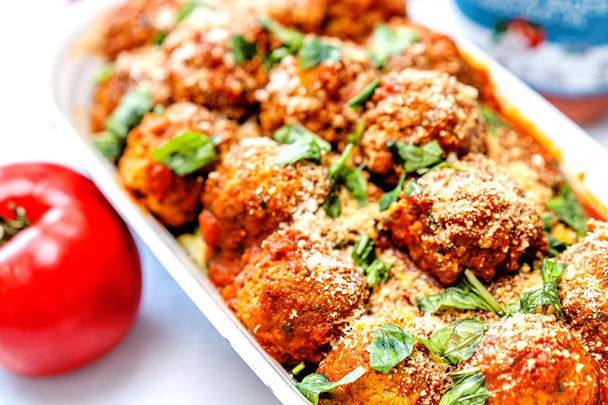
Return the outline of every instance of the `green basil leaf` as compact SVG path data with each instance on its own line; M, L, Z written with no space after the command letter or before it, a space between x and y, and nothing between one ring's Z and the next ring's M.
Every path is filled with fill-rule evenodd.
M480 105L481 114L486 124L486 128L488 133L492 135L497 135L497 129L502 128L508 128L511 126L506 122L499 116L497 112L496 112L490 108L483 105Z
M363 207L367 205L367 180L359 169L351 168L347 166L347 163L353 148L353 144L348 144L342 153L339 160L332 165L329 170L330 185L334 190L339 184L343 184L355 199L360 207Z
M563 177L559 176L556 181L562 183L558 196L550 200L546 204L547 208L551 210L558 218L561 221L573 228L578 234L580 236L586 235L587 229L587 218L583 208L574 194L570 185Z
M361 140L365 130L366 124L363 120L358 123L354 133L347 136L347 141L352 144L357 145L359 144Z
M281 62L284 57L289 55L293 53L288 47L282 46L271 51L264 56L263 64L266 70L268 71Z
M375 246L375 242L368 236L364 234L360 234L353 248L351 255L352 258L355 263L360 266L365 266L372 263L376 258Z
M420 41L420 37L414 32L405 28L401 28L393 29L385 24L378 24L375 29L373 34L374 50L371 56L379 67L385 66L390 56L401 54L406 48L415 43Z
M393 190L383 194L379 201L379 207L380 211L384 211L389 208L390 205L398 200L399 196L403 189L406 173L404 172L400 177L398 184Z
M323 207L325 214L331 218L338 218L341 213L341 203L339 195L333 189L323 203Z
M292 28L288 28L269 18L264 17L259 19L258 22L262 27L275 36L286 46L291 54L301 48L304 40L304 35L300 32Z
M141 122L143 116L154 107L151 92L147 90L131 90L123 96L119 104L108 119L105 125L106 131L113 133L115 136L126 139L130 131Z
M410 197L422 193L422 187L417 183L415 179L411 179L405 186L403 190L406 197Z
M114 71L114 65L112 64L105 64L97 71L95 75L93 80L94 84L98 85L104 82L109 79L112 75Z
M107 159L114 162L120 157L125 147L126 142L124 138L119 137L114 134L110 132L103 132L99 134L96 134L92 141L93 144L98 151Z
M501 315L508 313L508 310L502 304L497 301L485 287L473 274L470 270L465 270L458 283L455 285L446 289L443 293L416 298L417 305L419 310L424 313L434 313L443 307L448 307L466 310L485 310Z
M168 32L160 31L155 33L153 38L152 41L154 44L159 45L159 46L163 44L168 35Z
M320 164L322 154L331 151L331 145L327 142L306 128L296 124L288 124L273 133L273 137L278 143L290 145L282 150L275 160L275 164L282 166L295 163L300 160L305 159Z
M341 61L342 48L334 46L325 42L319 37L315 36L305 39L303 44L299 51L298 58L300 68L304 70L310 69L325 61L335 62L336 63Z
M414 346L414 336L397 326L390 323L387 323L382 326L374 329L372 336L372 341L367 349L370 354L370 364L371 368L386 375L390 370L401 362L411 354Z
M444 159L444 152L436 141L432 141L422 147L419 147L413 144L399 141L389 141L385 142L392 155L393 161L397 164L402 164L406 174L421 169L426 169L440 162Z
M358 367L345 376L337 382L329 382L325 374L319 373L311 374L307 376L300 382L296 384L296 388L310 401L314 404L318 404L320 393L332 392L339 386L346 385L352 383L361 377L367 370L363 367Z
M378 259L375 259L372 263L365 267L364 268L364 273L366 282L369 286L373 286L381 282L389 280L389 273L393 266L385 263Z
M551 214L545 213L542 218L543 224L543 229L546 236L548 240L548 253L552 256L557 256L568 248L571 244L561 241L554 237L551 232L551 224L555 216Z
M256 42L247 41L243 35L235 35L231 37L231 45L236 64L240 64L246 61L251 59L256 56L258 51Z
M350 108L355 109L362 107L365 103L373 94L376 89L380 83L380 79L376 78L367 86L363 89L361 93L357 95L350 100L347 103Z
M521 311L525 313L530 313L534 311L538 308L542 308L545 313L551 306L555 309L559 315L562 315L562 310L557 289L557 283L568 264L559 263L553 258L543 260L541 269L543 280L543 287L528 291L522 292L520 296L520 303Z
M176 17L176 22L180 22L187 18L196 8L201 7L210 7L206 5L197 1L189 1L184 4L177 12Z
M436 332L428 339L418 337L418 340L426 346L430 351L439 356L448 364L456 365L461 361L466 361L471 357L481 342L485 332L489 327L489 323L472 319L465 319L453 322L440 329Z
M441 398L439 405L482 405L486 403L487 399L491 397L491 393L488 391L484 374L476 368L472 370L465 370L452 373L453 381L453 387Z
M543 260L541 270L544 284L552 283L556 283L560 279L564 272L568 264L557 262L555 258L551 258Z
M168 167L179 176L184 176L195 172L217 160L218 157L213 144L209 138L200 132L190 131L184 131L167 141L165 144L153 151L153 155L154 159Z
M298 124L287 124L273 132L273 139L281 144L290 144L298 140L303 139L307 140L311 138L317 143L323 152L331 152L331 145L326 141L305 127Z

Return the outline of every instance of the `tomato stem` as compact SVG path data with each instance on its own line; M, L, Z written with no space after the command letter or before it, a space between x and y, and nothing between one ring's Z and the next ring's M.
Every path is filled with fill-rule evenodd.
M8 204L9 209L15 213L15 218L11 219L5 218L0 215L0 247L6 243L18 233L26 228L31 225L31 224L26 215L25 209L13 203Z

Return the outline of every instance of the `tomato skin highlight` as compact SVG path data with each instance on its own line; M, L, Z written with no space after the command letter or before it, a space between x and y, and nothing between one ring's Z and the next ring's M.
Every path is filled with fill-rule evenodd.
M8 207L11 203L24 208L31 225L20 232L0 248L0 363L15 373L33 376L53 375L79 368L102 356L116 346L132 327L138 311L141 294L141 270L137 247L127 227L93 183L83 176L65 167L46 163L23 163L0 167L0 215L8 219L13 215Z

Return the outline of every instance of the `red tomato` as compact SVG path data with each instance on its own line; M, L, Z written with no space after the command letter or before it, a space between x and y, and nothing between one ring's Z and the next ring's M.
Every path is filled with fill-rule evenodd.
M112 349L125 337L135 320L141 296L141 278L140 261L135 243L125 224L90 180L67 168L53 164L37 163L25 163L0 167L0 217L15 220L14 206L22 207L31 224L0 246L0 363L16 373L35 376L56 374L84 366Z

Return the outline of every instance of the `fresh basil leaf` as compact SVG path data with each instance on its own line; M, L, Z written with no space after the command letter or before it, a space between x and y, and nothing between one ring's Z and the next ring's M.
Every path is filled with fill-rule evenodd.
M296 388L310 401L314 404L318 404L320 393L332 392L339 386L346 385L352 383L361 377L367 370L363 367L358 367L345 376L337 382L329 382L325 374L319 373L311 374L307 376L300 382L296 384Z
M379 201L379 207L380 211L384 211L389 208L390 205L398 200L399 196L403 189L406 174L407 173L403 172L399 179L398 185L392 190L382 195Z
M397 164L402 164L406 174L421 169L426 169L441 162L444 158L444 152L436 141L432 141L421 147L415 145L410 143L399 141L386 141L385 143L392 155L393 161Z
M410 197L422 193L422 187L417 183L415 179L411 179L405 186L403 190L406 197Z
M126 139L130 131L141 122L144 115L151 110L154 106L150 90L131 90L123 96L119 104L110 116L105 125L106 131L113 133L115 136Z
M310 69L325 61L335 62L336 63L341 61L342 48L334 46L325 42L320 37L314 36L305 39L303 45L299 50L298 59L300 68L304 70Z
M489 327L489 323L472 319L465 319L453 322L440 329L432 335L430 339L418 337L418 340L426 346L430 351L439 356L448 364L456 365L461 361L466 361L471 357L481 342L485 332Z
M93 80L94 84L98 85L106 81L111 77L114 72L114 65L112 64L105 64L97 71L95 75Z
M499 116L497 112L486 106L480 105L481 114L486 124L486 128L488 133L492 135L497 135L497 130L500 128L508 128L511 126L506 122Z
M266 70L268 71L281 62L282 59L287 56L292 54L293 52L289 50L289 48L282 46L271 51L264 56L263 64Z
M93 144L98 151L107 159L114 162L120 157L125 147L125 139L117 136L110 132L103 132L99 134L96 134L92 141Z
M351 255L352 258L355 263L360 266L364 266L372 263L376 258L375 246L375 242L368 236L364 234L360 234L353 248Z
M351 168L347 166L347 163L353 148L353 144L348 144L342 153L338 161L333 164L329 170L330 185L333 191L337 193L336 189L338 185L343 184L355 199L360 207L363 207L367 205L367 180L359 169Z
M217 160L218 157L213 144L209 138L200 132L190 131L184 131L172 138L160 147L153 151L153 155L154 159L168 167L179 176L184 176L195 172Z
M390 323L387 323L382 326L374 329L372 336L372 341L367 349L370 354L370 366L371 368L386 375L390 370L401 362L411 354L414 346L414 336L395 325Z
M176 22L180 22L187 18L196 8L201 7L210 7L205 4L201 3L197 1L189 1L184 4L177 12L176 17Z
M296 124L288 124L273 133L273 137L278 143L290 145L282 150L275 160L275 164L282 166L295 163L300 160L305 159L320 164L322 154L331 151L331 145L327 142L306 128Z
M487 399L491 397L491 393L488 391L484 374L476 368L471 370L465 370L452 373L453 381L453 387L447 392L443 396L438 405L482 405L486 403Z
M347 141L352 144L357 145L359 144L365 131L366 124L363 120L358 123L354 133L347 136Z
M237 65L251 59L256 56L258 51L256 42L247 41L243 35L235 35L231 37L231 45L233 54Z
M568 248L571 244L560 240L553 236L551 232L551 224L555 216L551 214L545 213L542 218L543 224L543 229L546 236L548 240L548 253L552 256L557 256Z
M380 83L380 79L376 78L357 95L350 100L347 103L350 108L355 109L362 107L365 103L373 94L376 89Z
M339 195L333 189L323 203L323 207L325 214L331 218L338 218L341 213L341 203Z
M366 282L369 286L373 286L381 282L389 280L389 273L393 266L385 263L378 259L375 259L372 263L364 268L364 273Z
M546 204L547 208L551 210L558 218L561 221L573 228L578 234L580 236L586 235L587 229L587 218L583 208L576 197L570 185L563 177L559 176L556 182L561 183L558 196L550 200Z
M300 32L292 28L288 28L269 18L264 17L259 19L258 22L262 27L275 36L287 47L290 54L300 49L304 41L304 35Z
M502 316L508 313L507 309L493 297L489 291L483 285L473 274L470 270L465 270L458 283L455 285L446 289L443 293L416 298L417 305L419 310L424 313L434 313L443 307L448 307L466 310L484 310L492 312Z
M522 292L520 296L520 303L521 311L525 313L530 313L534 311L538 308L542 308L544 313L551 307L555 309L560 316L562 315L562 310L557 289L557 283L568 264L559 263L553 258L543 260L541 269L543 280L543 286L533 290Z
M385 24L378 24L375 29L373 34L374 50L371 55L373 59L379 67L384 67L388 61L390 56L401 54L406 48L415 43L420 41L420 37L414 32L405 28L401 28L393 29Z

